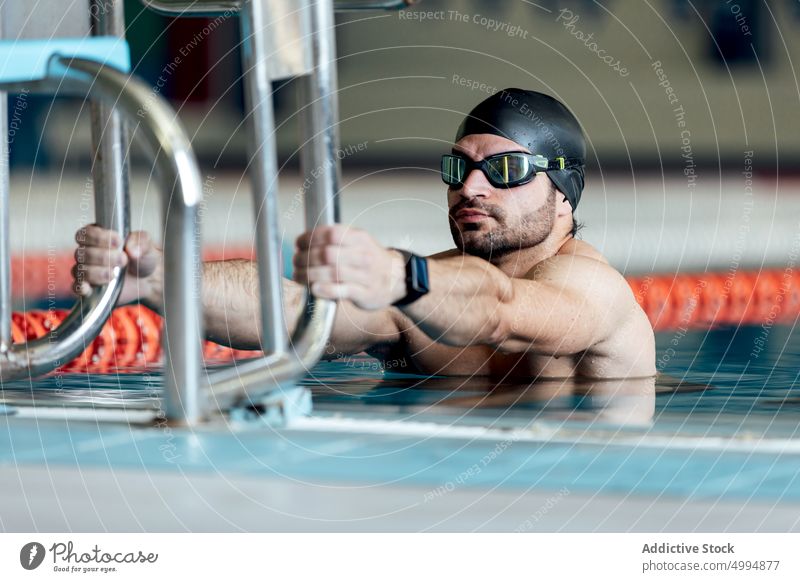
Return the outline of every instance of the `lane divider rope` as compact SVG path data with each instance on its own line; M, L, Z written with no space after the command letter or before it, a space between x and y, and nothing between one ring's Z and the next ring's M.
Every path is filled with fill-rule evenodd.
M656 331L702 329L722 325L769 325L793 322L800 316L800 271L788 267L755 271L737 270L724 273L688 273L630 276L626 278L637 301L647 315ZM65 364L55 371L84 372L104 372L161 365L161 342L162 322L160 316L144 306L132 305L115 309L99 336L73 361ZM55 259L51 256L17 258L12 264L12 285L15 295L44 298L69 296L73 257L69 255ZM13 341L17 343L41 337L58 326L67 313L65 309L46 309L12 314ZM259 357L260 351L236 350L206 340L203 346L203 355L207 364L228 362L235 359ZM252 257L252 249L227 249L226 252L205 252L205 260L218 260L235 257Z

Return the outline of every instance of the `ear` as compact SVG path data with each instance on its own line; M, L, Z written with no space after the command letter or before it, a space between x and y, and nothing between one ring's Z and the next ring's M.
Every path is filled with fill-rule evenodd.
M545 171L540 174L544 176L551 191L550 196L555 192L556 206L556 216L559 217L567 215L572 215L573 210L571 205L564 194L557 187Z
M572 207L567 198L561 191L556 189L557 200L556 209L557 215L558 217L568 215L572 215L573 211Z

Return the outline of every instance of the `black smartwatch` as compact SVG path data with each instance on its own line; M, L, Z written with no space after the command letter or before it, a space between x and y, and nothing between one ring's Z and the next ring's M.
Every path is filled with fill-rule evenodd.
M392 249L402 254L405 260L405 273L406 295L392 305L396 306L401 306L410 304L429 292L430 289L428 276L427 259L404 250L398 249Z

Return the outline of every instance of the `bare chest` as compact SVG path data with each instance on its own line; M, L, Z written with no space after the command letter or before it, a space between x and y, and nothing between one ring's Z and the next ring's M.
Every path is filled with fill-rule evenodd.
M410 371L433 375L469 376L474 375L506 380L517 378L565 378L579 376L606 378L615 377L647 376L654 374L655 347L652 329L643 312L638 307L611 337L587 350L578 353L558 356L536 352L535 348L524 352L504 353L490 346L453 347L436 342L416 327L405 331L401 349Z

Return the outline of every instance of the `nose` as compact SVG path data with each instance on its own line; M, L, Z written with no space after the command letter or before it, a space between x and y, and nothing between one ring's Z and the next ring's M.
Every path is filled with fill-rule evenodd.
M481 170L477 168L473 168L468 174L461 187L458 192L463 197L467 199L471 199L475 197L488 197L491 191L491 186L486 177Z

